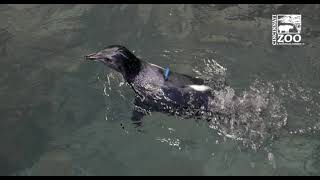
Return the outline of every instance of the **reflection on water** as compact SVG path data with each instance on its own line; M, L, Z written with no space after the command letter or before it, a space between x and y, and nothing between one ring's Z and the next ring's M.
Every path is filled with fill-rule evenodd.
M319 42L319 5L58 5L0 5L0 54L1 58L0 75L0 110L2 118L0 128L0 175L55 175L236 175L319 175L320 83ZM83 56L111 44L121 44L126 46L142 59L164 67L168 66L175 71L203 78L217 90L226 80L228 88L215 92L230 112L238 112L238 119L246 125L236 127L232 124L210 124L200 121L187 120L155 113L145 117L144 133L138 133L132 126L130 120L134 94L119 74L97 63L85 62ZM302 37L307 45L296 47L271 47L271 14L277 14L294 13L302 14ZM239 97L239 104L230 103L233 96Z

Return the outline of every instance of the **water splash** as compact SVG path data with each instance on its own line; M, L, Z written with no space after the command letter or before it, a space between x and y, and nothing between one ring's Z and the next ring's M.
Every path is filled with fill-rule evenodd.
M183 148L180 147L181 141L180 143L180 139L176 138L156 138L156 140L161 142L164 143L168 143L169 146L176 147L180 150Z
M103 72L103 74L99 76L98 75L98 79L102 81L103 89L103 94L105 98L106 106L105 120L115 120L115 118L118 118L117 113L119 110L123 109L124 104L128 106L132 103L130 98L125 98L129 96L127 96L127 92L124 87L126 83L122 76L118 73L114 72L110 72L110 73ZM116 106L120 105L122 108ZM126 113L122 113L120 114L124 114Z
M274 94L274 87L270 84L261 84L263 85L253 84L248 91L245 91L240 95L236 97L235 92L231 87L226 87L225 90L219 91L215 91L215 99L212 103L216 110L217 114L210 122L210 127L218 131L218 134L234 140L239 141L245 146L256 150L262 147L266 142L266 141L274 139L280 132L281 128L287 124L287 113L280 101Z
M192 70L198 75L195 77L200 78L205 80L205 84L208 85L214 89L222 89L226 84L226 76L227 68L226 68L219 64L216 60L212 59L207 59L205 58L201 60L202 62L203 63L199 65L201 66L197 66Z
M212 129L216 130L219 135L241 142L244 146L249 147L255 150L261 147L269 140L273 139L280 134L280 129L287 124L287 113L285 108L280 100L280 98L275 95L275 86L271 83L264 83L261 81L256 80L249 88L249 90L243 92L237 96L234 89L226 85L226 73L227 69L220 65L214 60L203 59L204 66L203 70L195 69L194 70L199 76L201 78L205 79L207 84L215 89L213 96L215 97L211 104L212 108L215 112L212 118L212 114L206 115L211 118L209 126Z

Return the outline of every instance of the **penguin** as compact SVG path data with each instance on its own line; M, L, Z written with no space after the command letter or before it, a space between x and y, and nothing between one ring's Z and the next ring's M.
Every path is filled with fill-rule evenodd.
M120 73L128 84L136 94L134 101L134 106L131 119L136 126L141 126L142 124L143 117L153 112L165 113L169 115L176 115L188 119L190 118L201 119L204 113L212 113L208 103L214 99L212 88L206 85L203 79L194 77L176 72L171 71L170 68L164 68L140 59L124 46L118 45L111 45L101 51L84 56L87 60L99 62Z

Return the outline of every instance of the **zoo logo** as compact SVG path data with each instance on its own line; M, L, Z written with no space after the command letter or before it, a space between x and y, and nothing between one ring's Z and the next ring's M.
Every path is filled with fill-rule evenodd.
M301 43L301 15L293 14L279 14L277 15L272 15L272 44L275 45L302 45L305 43Z

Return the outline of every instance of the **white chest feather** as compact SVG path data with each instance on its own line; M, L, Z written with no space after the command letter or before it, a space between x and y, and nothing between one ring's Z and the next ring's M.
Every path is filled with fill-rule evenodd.
M189 85L187 86L197 91L202 91L200 92L206 91L212 89L210 87L203 85Z

